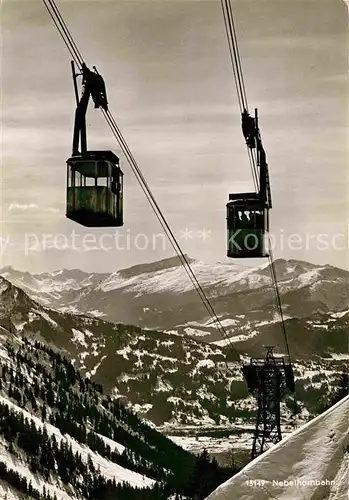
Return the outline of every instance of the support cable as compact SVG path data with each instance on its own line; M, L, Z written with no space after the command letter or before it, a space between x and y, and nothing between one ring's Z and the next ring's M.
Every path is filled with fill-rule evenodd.
M230 31L232 35L232 41L234 49L234 54L236 65L238 69L239 81L239 87L242 99L244 105L244 109L248 110L248 106L245 87L243 76L242 68L237 39L233 14L231 3L231 0L225 0L227 6L228 16L230 21L229 26L230 24Z
M240 55L238 47L237 38L232 9L230 0L221 0L221 4L223 15L230 56L239 105L241 114L245 108L248 112L248 105L242 69ZM258 191L258 181L257 162L251 150L247 147L252 176L255 190Z
M239 91L239 87L237 81L237 69L235 63L233 52L233 47L231 42L231 38L229 36L229 28L227 15L226 11L224 7L224 0L221 0L221 3L224 20L225 25L229 51L231 60L234 78L235 83L237 92L238 102L240 108L241 114L243 111L243 103L240 92Z
M74 52L77 56L77 58L79 61L80 66L82 65L84 61L82 56L65 22L54 0L47 0L50 4L58 20L72 47Z
M284 317L281 300L279 289L276 272L271 244L270 236L268 234L269 248L269 265L275 293L276 301L278 308L283 336L284 336L286 351L291 365L291 358L287 334Z
M51 0L43 0L43 2L52 20L63 40L72 58L77 66L80 66L80 63L71 45L67 39L65 37L64 31L60 23L56 20L54 15L51 11L49 7L48 2L51 2Z
M167 222L153 194L127 144L113 116L110 111L102 111L127 160L134 174L147 198L150 203L153 210L169 239L171 244L180 260L187 274L211 318L219 328L224 339L228 341L229 338L214 309L210 301L206 295L193 270L186 256L183 252L173 232ZM239 357L238 353L230 341L232 351Z

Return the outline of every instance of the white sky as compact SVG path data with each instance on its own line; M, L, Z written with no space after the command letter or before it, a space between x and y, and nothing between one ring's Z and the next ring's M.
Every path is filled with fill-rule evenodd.
M219 0L182 1L146 0L91 1L55 0L89 66L96 65L105 79L111 110L157 200L182 247L192 257L207 261L224 261L226 252L225 207L229 192L252 188L251 175L241 130L234 85ZM343 0L236 0L233 5L249 105L259 109L261 131L270 169L273 200L271 231L276 239L275 257L291 258L348 267L348 86L348 10ZM70 57L41 0L4 0L2 7L2 236L5 241L1 248L2 264L33 271L78 267L90 271L111 271L137 263L156 260L174 254L168 243L164 251L159 237L153 245L153 237L162 231L127 163L122 158L125 175L125 226L121 229L117 247L110 238L114 230L86 230L65 218L66 159L70 156L74 110L74 97L70 71ZM102 117L91 105L88 115L89 147L120 151ZM87 233L100 237L109 234L102 240L83 244L82 237ZM291 248L286 239L294 232L299 235ZM205 242L198 237L203 228L211 233ZM180 237L186 228L193 231L189 240ZM40 251L33 251L34 240L45 245ZM104 244L105 250L83 251ZM56 234L56 248L47 248ZM147 237L149 242L146 250L140 250Z

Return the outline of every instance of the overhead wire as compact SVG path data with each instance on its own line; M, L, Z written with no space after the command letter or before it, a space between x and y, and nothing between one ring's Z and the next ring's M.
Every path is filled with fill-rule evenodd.
M111 112L109 111L103 111L109 125L136 177L140 184L142 189L151 205L154 212L165 232L169 236L170 242L181 262L188 276L198 293L206 309L216 324L223 329L221 331L227 340L226 332L219 319L210 301L207 297L192 268L186 256L181 249L173 232L166 220L150 188L128 146ZM238 354L236 350L234 349L235 354Z
M288 339L285 322L280 294L277 277L275 267L272 248L270 236L268 234L269 257L268 255L270 271L273 283L278 309L282 331L284 338L287 355L291 365L291 357Z
M79 61L71 46L64 36L64 31L59 22L56 20L49 7L50 1L51 0L43 0L44 5L46 8L51 18L62 38L72 58L77 66L80 66Z
M79 62L80 67L81 67L84 61L82 56L72 36L70 31L63 18L54 0L47 0L51 6L56 16L66 35Z
M221 5L227 38L230 57L237 94L239 107L241 114L245 108L248 112L248 104L245 87L239 50L237 41L237 37L234 20L231 4L229 0L221 0ZM255 190L258 190L258 184L257 161L250 149L247 147L251 171Z
M224 7L224 0L221 0L221 3L224 21L225 25L229 51L231 60L234 78L235 83L237 92L238 101L241 113L242 113L244 104L243 103L241 96L240 90L238 84L237 72L238 70L236 67L233 52L233 47L231 43L231 39L229 36L229 28L227 15L226 11Z
M239 80L239 86L241 94L244 107L245 111L249 111L248 106L244 81L240 56L237 39L233 14L232 8L230 0L225 0L227 5L228 15L230 22L230 30L232 34L233 45L234 49L234 54L238 70Z
M223 338L227 343L227 345L237 358L237 361L241 363L240 356L231 341L226 331L218 317L211 303L198 280L186 256L183 252L175 236L167 222L148 185L138 165L121 133L111 112L102 110L104 117L118 142L135 176L147 198L161 225L169 239L180 261L211 318L214 324L218 327ZM56 5L54 0L43 0L44 3L53 21L76 64L81 67L83 60L80 52ZM53 15L49 8L48 4L52 7Z
M176 253L189 278L197 292L213 322L217 324L221 327L221 335L226 342L227 347L235 356L238 363L242 365L239 353L235 348L221 323L218 318L210 302L195 275L186 256L180 248L158 205L147 184L123 137L110 112L104 113L107 121L124 154L128 161L134 174L147 198L160 224L169 238L170 242ZM224 364L229 371L228 361L224 360ZM220 368L217 367L218 371L224 375ZM143 178L144 183L139 178Z

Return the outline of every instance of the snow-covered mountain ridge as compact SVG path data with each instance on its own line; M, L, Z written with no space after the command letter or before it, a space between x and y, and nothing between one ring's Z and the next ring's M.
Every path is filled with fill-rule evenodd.
M200 335L204 341L218 341L222 340L207 314L185 271L176 257L148 264L143 264L109 274L84 273L78 270L63 270L37 275L32 275L7 268L0 270L1 275L24 290L29 296L42 304L68 312L83 313L101 317L112 322L132 324L145 328L167 330L189 335ZM189 259L200 284L204 289L221 321L228 323L227 334L250 335L263 323L278 322L270 270L268 265L252 268L233 263L219 263L212 265ZM309 318L318 314L333 313L349 310L348 290L349 272L330 266L318 266L300 261L280 259L274 262L286 318Z
M31 336L55 346L67 355L74 365L93 380L102 384L109 393L123 400L135 410L149 420L161 426L204 425L208 426L238 424L254 421L255 402L248 394L239 364L231 351L219 346L202 342L200 338L172 334L154 330L143 330L135 326L111 323L100 318L61 312L38 304L23 291L5 279L0 277L0 325L8 332ZM297 392L302 408L306 408L306 414L314 414L321 398L326 396L335 382L338 373L342 371L349 314L340 314L333 318L327 316L328 328L322 329L308 327L307 336L302 329L290 336L291 348L297 347L300 352L300 360L296 366ZM276 327L270 339L260 326L261 334L241 343L243 347L240 352L250 355L263 355L263 342L280 339L280 333Z

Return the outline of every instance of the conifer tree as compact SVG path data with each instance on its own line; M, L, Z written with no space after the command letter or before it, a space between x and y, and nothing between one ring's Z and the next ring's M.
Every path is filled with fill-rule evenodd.
M336 390L330 399L329 407L333 406L335 404L341 400L349 394L349 376L348 371L346 368L341 374L339 378L337 388Z

